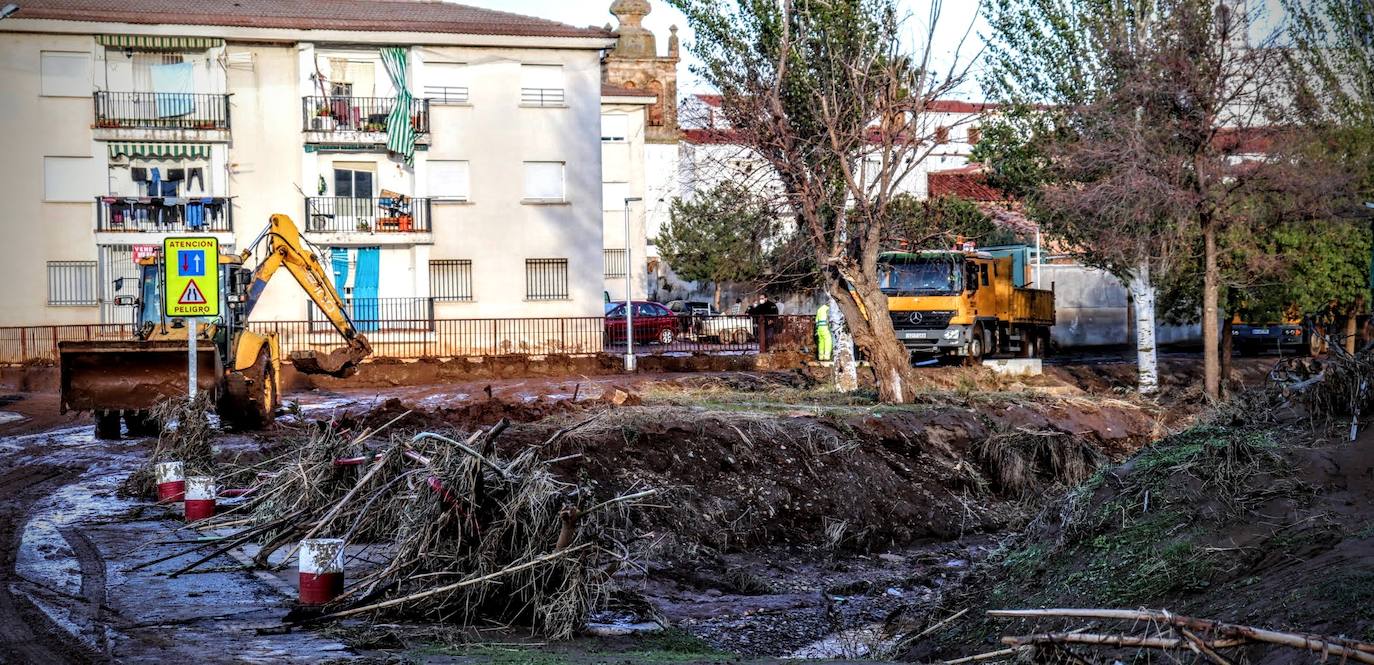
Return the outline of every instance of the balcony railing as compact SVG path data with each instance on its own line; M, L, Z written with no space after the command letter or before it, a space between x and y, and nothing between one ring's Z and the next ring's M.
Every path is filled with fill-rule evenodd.
M331 96L312 96L303 98L303 130L309 132L386 132L396 102L396 98ZM413 128L420 134L429 133L429 98L411 99L408 116Z
M97 197L97 231L104 232L233 232L232 200L224 197L107 197Z
M225 94L133 92L96 91L94 97L96 128L224 130L230 129L229 96Z
M565 105L566 101L564 88L521 88L521 104L527 106L557 107Z
M342 197L307 197L305 203L306 231L328 233L421 233L430 231L430 198L392 197L368 198Z
M345 297L346 309L356 328L364 332L382 330L434 330L434 300L430 298L357 298ZM332 325L314 303L310 303L307 317L312 333L331 329Z

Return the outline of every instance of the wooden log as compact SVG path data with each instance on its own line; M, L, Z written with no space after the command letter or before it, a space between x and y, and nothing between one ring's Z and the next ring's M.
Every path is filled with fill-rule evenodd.
M1187 640L1180 638L1152 637L1085 633L1043 633L1034 635L1002 637L1001 643L1011 646L1026 646L1030 645L1067 643L1091 645L1167 649L1180 649L1187 648ZM1229 639L1227 640L1216 640L1210 643L1211 648L1228 648L1246 644L1247 640Z

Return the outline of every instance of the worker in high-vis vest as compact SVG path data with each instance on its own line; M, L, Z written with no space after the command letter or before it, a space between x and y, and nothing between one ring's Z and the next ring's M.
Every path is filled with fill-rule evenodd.
M829 308L828 303L823 303L817 310L815 319L817 344L817 354L818 360L823 362L831 360L832 350L832 338L828 323L829 315Z

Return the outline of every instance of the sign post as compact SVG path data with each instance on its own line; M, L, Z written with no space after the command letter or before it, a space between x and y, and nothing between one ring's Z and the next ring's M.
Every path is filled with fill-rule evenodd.
M198 325L200 317L214 317L219 315L219 256L217 239L211 237L169 237L164 240L163 249L164 283L164 313L170 318L185 317L188 346L188 398L194 399L197 393L198 371L197 353L198 339Z

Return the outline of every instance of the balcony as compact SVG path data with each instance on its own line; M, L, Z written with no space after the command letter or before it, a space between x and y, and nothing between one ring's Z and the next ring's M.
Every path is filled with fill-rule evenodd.
M184 198L142 197L105 197L96 197L97 209L97 232L159 233L186 232L211 233L233 233L232 199L224 197L188 197Z
M303 129L308 143L336 143L385 145L388 126L397 101L395 98L327 96L303 97L302 108ZM427 142L426 135L430 132L429 119L429 98L411 99L408 115L409 121L419 136L420 143Z
M106 140L228 140L230 127L229 96L225 94L130 92L96 91L94 97L96 139Z
M340 197L307 197L305 201L306 232L314 234L330 234L336 237L331 241L361 241L386 243L388 239L397 244L427 242L431 227L431 200L427 198L415 198L404 196L370 198Z

